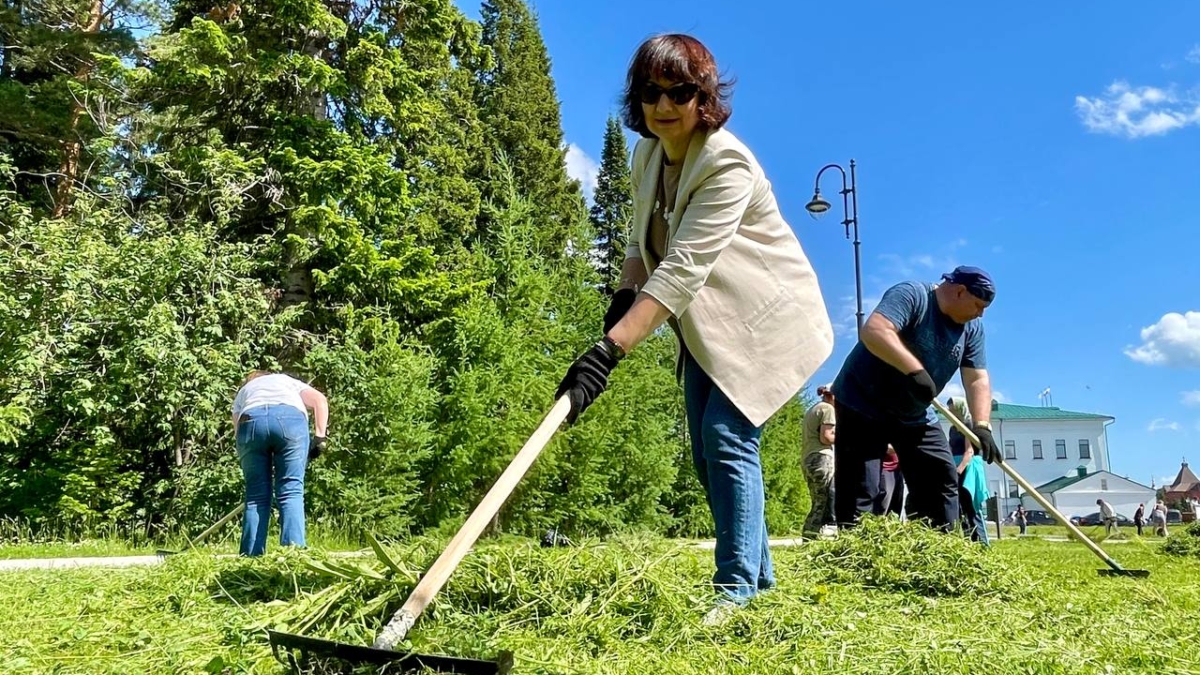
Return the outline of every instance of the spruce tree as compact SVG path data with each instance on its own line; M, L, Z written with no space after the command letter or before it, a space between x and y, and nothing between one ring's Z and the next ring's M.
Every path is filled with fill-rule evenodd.
M480 116L486 127L491 153L487 196L499 205L503 205L504 191L496 188L506 165L512 172L517 191L539 207L535 216L539 245L545 254L558 255L564 251L571 223L582 215L582 197L578 183L567 175L559 103L550 71L550 60L533 12L522 0L485 0L482 6L482 43L492 51L492 67L482 69L477 76Z
M119 120L120 95L115 93L100 63L116 59L135 59L136 44L129 26L141 22L152 8L145 0L59 0L55 2L3 1L0 5L0 151L17 170L14 180L22 200L42 214L62 216L69 210L76 187L92 182L95 162L106 159L92 154L91 142L112 131Z
M627 141L620 122L614 117L609 116L604 139L601 164L598 174L593 206L590 211L590 218L596 232L596 265L604 281L606 293L611 294L618 284L627 242L627 232L632 212L632 191Z

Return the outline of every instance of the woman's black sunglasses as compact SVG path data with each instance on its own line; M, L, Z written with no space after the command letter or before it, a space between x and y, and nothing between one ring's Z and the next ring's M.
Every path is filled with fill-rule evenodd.
M649 105L657 104L664 92L675 105L684 105L691 101L699 91L699 86L694 83L679 83L665 89L652 82L647 82L639 89L639 97L642 103Z

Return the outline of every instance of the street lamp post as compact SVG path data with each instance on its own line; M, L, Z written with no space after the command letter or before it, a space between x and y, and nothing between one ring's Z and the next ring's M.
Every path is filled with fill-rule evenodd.
M841 173L842 179L843 214L845 218L841 222L846 229L846 238L850 239L852 226L855 266L857 312L856 310L857 327L860 333L863 326L862 290L861 273L860 243L858 227L856 180L855 174L856 164L853 158L849 164L850 169L849 174L838 164L828 164L819 171L815 180L813 197L805 208L815 220L831 209L831 204L821 196L819 184L822 175L827 169L835 168Z

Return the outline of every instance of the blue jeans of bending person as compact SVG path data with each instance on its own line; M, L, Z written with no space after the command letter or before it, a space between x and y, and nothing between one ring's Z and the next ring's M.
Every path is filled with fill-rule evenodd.
M764 510L764 488L759 449L762 427L756 427L732 404L690 355L685 354L684 379L685 406L694 464L714 521L716 534L714 587L737 604L745 603L759 592L773 587L775 583Z
M265 405L246 410L239 419L236 436L240 462L245 482L245 511L239 554L246 556L260 556L264 554L272 509L272 496L278 502L281 522L281 545L305 547L304 479L309 447L308 421L306 415L295 407L287 405Z

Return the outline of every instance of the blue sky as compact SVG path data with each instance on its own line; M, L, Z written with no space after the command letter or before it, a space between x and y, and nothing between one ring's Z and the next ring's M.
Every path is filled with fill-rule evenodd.
M957 263L986 268L997 280L998 297L985 319L990 374L1002 401L1039 406L1039 393L1049 388L1057 407L1115 416L1108 435L1115 471L1144 483L1173 478L1184 455L1200 470L1200 170L1200 3L1176 0L1130 6L1127 2L994 4L954 3L720 1L542 0L534 3L550 55L575 175L586 176L590 158L599 158L606 117L615 110L628 61L641 39L662 31L690 32L710 46L723 70L737 78L729 128L755 152L819 276L826 301L839 330L834 353L811 384L832 379L853 342L854 252L840 225L841 207L815 222L804 212L817 170L825 163L857 160L865 313L891 284L908 279L933 281ZM822 191L836 198L837 173L825 173ZM458 2L477 19L478 3Z

